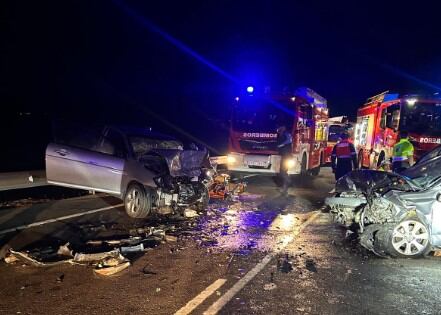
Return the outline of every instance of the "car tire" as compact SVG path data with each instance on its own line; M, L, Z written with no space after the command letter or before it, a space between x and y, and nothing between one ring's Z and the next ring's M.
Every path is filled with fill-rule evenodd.
M390 255L394 257L405 258L416 258L425 257L431 249L429 228L428 230L427 226L416 217L409 217L388 229L383 238L385 251Z
M135 218L144 218L148 217L151 211L152 205L152 199L150 193L142 186L138 184L131 184L128 188L125 195L124 200L124 204L126 212L130 217Z

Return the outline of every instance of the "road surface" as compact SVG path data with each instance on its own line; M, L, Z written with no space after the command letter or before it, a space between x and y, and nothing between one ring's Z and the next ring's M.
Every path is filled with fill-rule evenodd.
M212 202L206 214L191 221L131 220L124 214L118 199L101 195L92 195L0 209L0 242L17 250L39 248L52 244L62 244L69 242L80 248L86 239L122 235L137 228L154 225L177 237L177 241L164 242L153 247L144 254L131 257L131 266L119 274L106 278L95 275L90 266L68 265L37 267L21 262L10 264L0 263L0 314L262 314L440 314L441 275L440 260L436 257L414 260L376 258L345 239L345 231L330 222L329 215L320 211L324 198L332 188L332 174L326 169L314 180L295 179L288 197L281 197L277 188L270 178L258 177L251 179L246 194L234 202Z

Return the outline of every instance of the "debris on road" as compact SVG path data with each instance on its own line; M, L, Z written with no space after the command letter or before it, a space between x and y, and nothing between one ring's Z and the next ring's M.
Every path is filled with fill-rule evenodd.
M273 290L277 288L277 285L274 283L268 283L264 285L264 290L267 291Z
M277 264L277 269L282 272L284 273L288 273L292 271L293 269L293 267L291 262L289 259L289 255L287 254L284 255L286 256L282 259L278 259Z
M119 257L121 251L117 250L113 250L111 251L99 253L92 253L88 254L82 253L76 253L73 259L74 262L94 262L103 260L107 258L112 257L114 258Z
M184 217L188 218L192 218L200 216L199 215L196 210L190 209L185 209L184 212Z
M4 258L5 263L10 264L12 264L20 260L15 256L16 255L10 254Z
M99 262L94 270L94 273L97 274L104 276L108 276L113 275L120 272L121 271L126 269L130 266L130 262L123 256L121 254L116 257L110 257L106 258Z
M311 259L306 259L305 264L306 269L312 272L316 273L318 271L316 267L315 262Z
M178 238L176 236L170 235L165 235L165 241L168 242L177 242Z

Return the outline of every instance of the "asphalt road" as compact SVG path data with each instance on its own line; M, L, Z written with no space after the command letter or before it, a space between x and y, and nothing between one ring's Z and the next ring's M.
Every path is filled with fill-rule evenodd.
M176 236L177 240L153 244L151 249L142 254L130 257L131 266L117 275L105 278L95 275L91 266L63 265L48 267L37 267L21 261L13 264L0 263L0 314L7 314L190 314L440 314L441 275L440 260L434 257L412 260L376 258L345 239L345 231L330 222L328 214L320 211L324 198L332 188L332 174L326 169L314 180L295 179L288 198L281 197L272 179L259 177L251 178L246 194L234 202L212 202L206 214L196 219L184 221L144 220L134 221L126 217L117 199L101 195L94 195L28 204L24 203L0 209L0 245L7 244L17 250L27 250L68 242L81 249L86 240L123 236L137 228L149 226L165 229L167 234ZM9 232L17 227L24 228L19 231Z

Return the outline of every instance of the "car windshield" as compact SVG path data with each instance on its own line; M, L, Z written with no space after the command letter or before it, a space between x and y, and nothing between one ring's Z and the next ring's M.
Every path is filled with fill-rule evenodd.
M289 109L284 104L258 99L248 99L243 101L234 108L233 113L232 126L235 131L252 132L275 132L280 125L285 125L288 129L292 129L293 119L294 121L293 111Z
M427 135L441 135L441 101L438 103L424 103L418 102L414 103L405 103L403 107L402 113L401 124L401 129L413 133L411 132Z
M143 135L136 135L134 136L129 136L129 141L135 156L142 156L154 149L177 149L181 150L183 148L183 144L179 141L172 139L160 139L147 136Z
M328 141L332 142L336 142L339 141L340 138L343 133L347 132L347 130L344 126L335 124L336 125L330 125L328 133Z
M436 155L432 158L417 163L413 166L403 172L402 171L402 175L411 179L415 183L424 188L429 187L436 181L441 177L441 156ZM439 147L428 153L428 157L432 151L438 153Z

